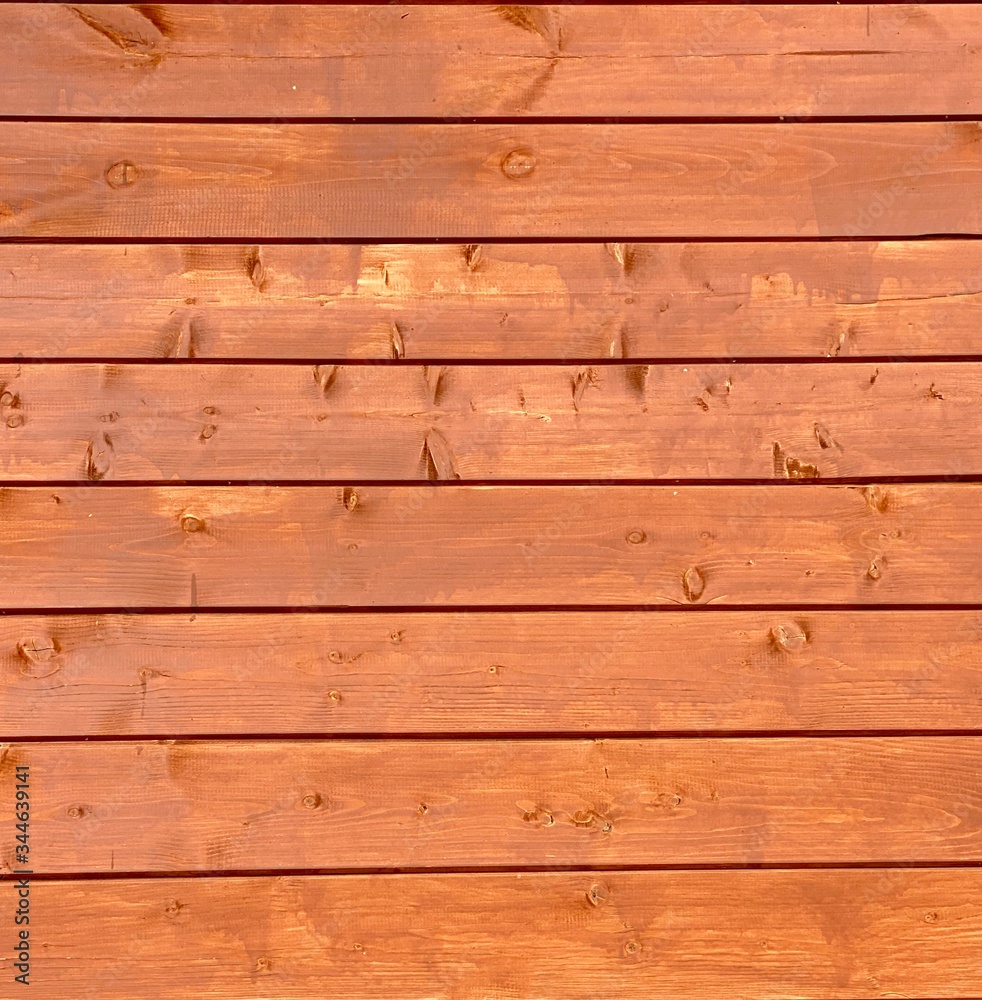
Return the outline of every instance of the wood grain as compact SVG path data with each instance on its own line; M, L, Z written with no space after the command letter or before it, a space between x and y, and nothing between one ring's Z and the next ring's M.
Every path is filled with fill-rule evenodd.
M956 239L925 241L799 243L383 245L316 245L0 244L0 357L193 358L292 358L319 362L349 358L403 358L412 360L542 358L568 359L982 355L982 242Z
M629 872L53 881L33 885L38 953L30 996L47 1000L124 1000L151 994L164 1000L211 997L248 1000L336 995L355 1000L427 1000L477 996L593 1000L608 993L631 1000L647 1000L655 995L773 1000L795 997L866 1000L879 995L955 999L982 994L982 974L977 960L982 934L982 871L968 870L878 870ZM14 894L8 882L0 890L9 911Z
M976 861L982 851L982 742L976 737L934 737L710 739L460 740L9 743L4 768L11 780L16 765L43 776L42 807L31 818L34 873L299 870L568 865L615 865ZM0 808L7 829L16 825L11 795ZM1 854L8 872L15 868L12 843ZM327 697L321 711L334 711Z
M972 429L982 427L982 364L922 363L849 365L768 365L466 366L0 365L0 417L3 421L0 471L6 481L59 480L301 480L802 478L982 473L982 461Z
M0 164L5 180L0 210L0 236L151 238L429 238L601 237L619 239L662 237L889 236L982 233L980 188L982 124L975 122L891 122L735 124L352 124L344 125L76 123L6 121L0 124Z
M977 4L838 6L823 7L638 5L424 7L409 14L390 5L292 7L164 4L129 7L113 4L48 5L0 4L0 32L10 41L0 73L0 115L42 115L244 117L682 116L934 115L982 113L982 14ZM929 80L931 85L910 86L910 79Z
M257 614L0 616L0 731L12 739L95 735L332 734L781 731L982 730L982 613L976 611L788 612L641 613L595 612Z
M982 603L982 525L976 515L981 488L973 484L786 486L629 486L115 487L7 487L0 490L0 573L17 584L2 591L3 608L387 606L648 604Z

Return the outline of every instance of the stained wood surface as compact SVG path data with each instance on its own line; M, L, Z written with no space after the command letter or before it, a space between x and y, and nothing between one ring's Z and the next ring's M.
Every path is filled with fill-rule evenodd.
M423 7L408 13L391 5L281 7L212 5L4 4L0 6L0 32L13 42L0 70L0 114L211 117L576 116L756 116L968 114L982 112L982 16L978 5L733 6L637 5ZM910 79L929 81L929 85L910 86Z
M982 364L915 364L813 365L421 366L282 366L0 365L0 405L5 423L0 468L6 480L287 480L788 478L982 474L977 438L964 430L982 426Z
M784 612L612 612L106 615L0 616L0 731L12 738L112 735L496 733L741 731L982 730L982 613L976 611Z
M981 125L977 122L882 122L735 124L236 124L4 122L0 123L4 186L0 209L0 236L138 238L398 238L583 237L620 239L661 237L880 236L980 233Z
M982 849L982 741L973 737L840 738L692 739L283 741L129 742L8 744L4 768L26 765L44 780L42 809L32 820L32 838L44 848L30 857L34 873L336 869L462 866L722 864L812 862L976 861ZM14 827L13 803L0 806L0 819ZM15 867L12 844L2 854L8 872ZM334 711L329 697L321 700L323 714Z
M583 486L161 487L8 487L1 489L0 571L18 586L3 590L3 608L379 606L648 604L973 603L982 601L982 525L976 515L981 488L974 484L932 484L895 486Z
M955 239L928 241L792 243L385 245L316 245L0 244L0 357L193 358L294 358L319 362L349 358L462 359L553 358L557 359L982 355L982 243Z
M789 995L866 1000L878 995L958 999L982 994L982 973L976 959L982 937L982 873L976 871L876 869L861 871L701 871L118 880L37 882L32 890L38 919L33 997L123 1000L150 993L165 1000L218 995L248 1000L328 994L367 1000L383 995L404 1000L477 996L568 998L591 1000L605 993L640 1000L659 994L785 1000ZM0 893L10 906L11 888L0 884Z

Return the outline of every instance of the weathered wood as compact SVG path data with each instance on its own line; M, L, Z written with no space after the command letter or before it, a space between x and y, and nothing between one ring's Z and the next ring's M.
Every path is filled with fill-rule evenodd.
M923 363L919 364L805 365L427 366L302 366L0 365L1 473L6 481L59 480L292 480L801 478L982 473L982 458L973 429L982 428L982 364Z
M127 6L112 4L1 4L0 33L8 39L0 76L0 114L211 117L578 116L934 115L982 113L982 10L978 4L838 6L822 7L637 5L423 7L408 14L390 5L278 7L182 4ZM911 79L930 81L930 85L910 86Z
M982 849L982 741L974 737L935 737L709 739L461 740L9 743L4 766L8 775L22 765L43 778L43 806L31 819L34 873L282 870L460 866L721 864L819 862L976 861ZM0 819L9 830L16 824L11 797L0 806ZM14 869L13 843L0 849L6 871ZM319 699L323 714L337 711L326 694Z
M974 611L792 612L635 613L600 612L256 614L0 616L0 733L19 738L113 735L424 733L799 731L872 730L982 730L982 613Z
M168 1000L207 996L229 1000L339 996L356 1000L446 1000L474 996L592 1000L610 994L630 1000L666 995L699 998L786 1000L787 996L868 1000L873 997L965 998L982 994L982 973L977 958L982 942L982 873L978 869L628 872L248 878L134 879L36 882L32 889L37 923L31 998L62 1000L66 996L119 1000L148 995ZM0 890L8 913L15 896L8 882ZM13 962L5 953L0 968Z
M6 608L382 606L651 604L982 603L982 523L977 516L982 487L971 483L891 486L572 486L423 486L254 487L7 487L0 490L0 573L12 583L0 596Z
M982 232L980 186L982 125L977 122L895 122L732 124L370 124L338 125L94 123L0 122L0 147L7 165L0 209L0 236L71 237L362 238L604 237L614 239L662 237L922 235Z
M803 356L982 355L982 242L954 239L929 241L794 243L383 245L128 245L0 244L0 357L291 358L315 361L350 358L462 359L473 358L657 358Z

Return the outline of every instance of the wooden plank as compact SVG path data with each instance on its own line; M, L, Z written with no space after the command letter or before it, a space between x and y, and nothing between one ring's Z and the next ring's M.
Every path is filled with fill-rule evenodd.
M982 427L982 364L923 363L919 364L807 365L426 366L0 365L0 413L6 425L0 471L5 480L300 480L802 478L982 473L982 461L972 429Z
M391 358L422 360L483 358L630 359L680 358L982 355L982 242L956 239L924 241L799 243L383 245L318 245L0 244L0 357L159 358L163 357L304 359Z
M734 237L955 234L982 232L980 185L982 124L975 122L894 122L734 124L350 124L346 125L74 123L6 121L0 124L5 183L0 209L0 236L148 238L443 238L471 240L495 237Z
M408 15L390 5L277 7L212 5L20 4L0 4L0 31L8 40L8 55L0 69L0 115L44 115L229 117L704 116L936 115L982 113L982 8L977 4L838 6L737 6L633 5L425 7ZM910 87L910 79L930 79L931 86Z
M639 613L595 612L118 615L0 616L0 731L12 739L98 735L337 734L780 731L982 730L982 613L976 611L788 612Z
M35 873L300 870L569 865L633 865L938 862L975 862L982 849L982 741L975 737L510 740L292 740L9 743L4 766L9 781L18 765L39 776L43 806L31 815L31 867ZM0 818L9 830L15 826L13 795L0 806ZM7 872L15 868L13 842L2 853ZM328 696L319 700L325 715L333 710Z
M0 598L5 608L56 608L532 605L805 604L982 603L982 525L977 516L980 494L978 484L937 484L896 486L586 486L88 487L7 487L0 490L0 572L11 583Z
M618 872L250 878L130 879L37 882L32 886L34 959L30 995L43 1000L71 997L123 1000L146 995L172 1000L209 996L232 1000L341 996L353 1000L528 996L588 1000L609 994L631 1000L663 996L775 1000L795 998L867 1000L877 996L960 999L982 994L982 974L977 958L982 938L982 873L978 869ZM0 885L7 912L12 909L13 884ZM0 965L12 966L13 956L3 955Z

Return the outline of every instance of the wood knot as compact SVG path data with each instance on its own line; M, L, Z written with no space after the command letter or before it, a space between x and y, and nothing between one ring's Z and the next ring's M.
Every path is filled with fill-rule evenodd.
M508 179L519 180L527 177L535 171L536 161L531 151L524 149L515 149L506 154L503 158L501 164L501 171Z
M393 631L390 635L390 640L393 644L397 644L401 643L403 639L405 634L405 630L399 630Z
M783 622L771 628L770 635L773 645L779 650L790 653L798 652L804 649L808 642L808 636L804 629L796 623L790 622Z
M255 964L255 973L262 974L269 973L272 968L272 963L270 959L265 957L260 957Z
M469 271L474 271L478 268L483 256L483 245L475 244L463 246L463 254L466 266Z
M304 807L311 810L315 810L321 807L324 801L319 793L309 793L304 795L301 801Z
M862 491L868 508L873 511L880 513L884 513L888 511L890 506L890 494L882 487L873 485L867 487Z
M555 819L553 815L549 810L539 806L532 806L531 808L523 810L523 821L537 827L550 827L555 824Z
M21 670L24 674L36 678L41 678L49 676L57 672L60 668L60 663L51 663L58 655L60 651L60 645L55 638L31 636L20 640L17 645L17 654L23 662Z
M164 912L167 917L172 919L177 917L187 906L176 899L172 899L167 902L164 907Z
M871 580L876 581L880 579L882 575L882 569L875 559L873 559L867 569L867 577Z
M635 249L633 245L628 243L605 243L604 246L607 252L627 275L630 273L633 267L635 254Z
M332 689L328 693L328 698L333 704L338 704L342 701L342 697L341 693L337 690Z
M74 819L80 819L84 817L87 811L83 806L77 805L73 805L68 808L67 813L68 817Z
M705 577L698 567L690 567L682 574L681 583L683 592L687 600L691 603L698 601L702 595L705 589L706 583Z
M642 951L642 944L636 940L630 940L624 944L624 953L628 956L636 956Z
M572 825L582 828L595 828L606 834L613 832L613 824L607 817L602 815L594 810L582 810L577 812L571 816Z
M647 539L646 533L642 530L633 530L627 534L626 538L629 543L635 545L644 543Z
M355 510L359 503L359 496L355 489L350 487L344 487L342 490L342 505L349 511Z
M935 911L930 911L925 914L924 919L925 922L932 923L937 922L939 918L939 914Z
M181 519L181 526L183 531L187 533L197 533L205 531L206 526L204 520L192 514L184 514Z
M330 662L337 664L341 664L344 659L343 655L340 651L336 650L331 650L328 655Z
M604 904L609 899L609 891L606 886L600 883L595 883L591 885L586 894L586 900L591 906L598 907Z
M260 248L254 247L247 257L246 265L249 278L250 281L257 290L262 291L265 282L267 277L267 269L261 257Z
M105 173L105 178L110 187L117 189L127 187L133 185L136 181L139 175L137 168L131 161L120 161L110 166Z

